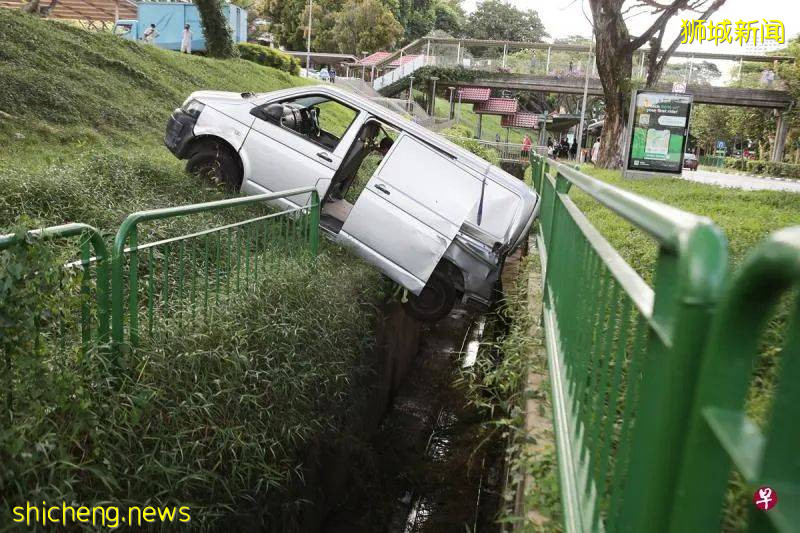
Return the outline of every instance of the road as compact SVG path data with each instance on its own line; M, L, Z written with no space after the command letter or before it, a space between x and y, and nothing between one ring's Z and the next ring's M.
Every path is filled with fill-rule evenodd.
M700 169L696 171L684 170L682 176L685 180L731 188L736 188L746 190L774 190L800 193L800 181L783 180L772 178L755 177L751 176L717 172L707 171Z

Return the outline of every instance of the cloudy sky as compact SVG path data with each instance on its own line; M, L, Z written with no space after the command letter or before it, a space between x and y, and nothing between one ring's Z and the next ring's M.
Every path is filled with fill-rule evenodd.
M564 37L574 34L591 35L591 27L584 14L590 15L588 0L506 0L521 9L532 9L537 11L551 37ZM777 19L784 23L787 38L800 33L800 0L728 0L710 19L715 22L728 19L735 23L740 20L750 21L766 19ZM738 43L717 46L705 41L703 44L682 45L680 49L688 51L716 51L734 53L743 49ZM645 15L632 18L627 22L632 34L637 34L648 27L653 18ZM691 18L685 13L673 19L668 27L668 32L664 42L670 42L680 31L681 18ZM472 11L480 0L464 0L464 6L467 11Z

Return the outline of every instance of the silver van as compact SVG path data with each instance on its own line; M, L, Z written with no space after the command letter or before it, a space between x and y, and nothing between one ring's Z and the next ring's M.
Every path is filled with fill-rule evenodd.
M523 241L539 209L539 197L521 181L466 150L372 101L324 84L260 94L204 91L193 93L169 120L164 144L179 158L188 160L187 171L209 173L229 187L245 194L257 194L315 185L321 199L321 229L330 239L348 246L410 292L407 310L418 318L432 322L446 316L457 298L483 308L489 306L506 257ZM307 203L308 194L283 200L289 208Z

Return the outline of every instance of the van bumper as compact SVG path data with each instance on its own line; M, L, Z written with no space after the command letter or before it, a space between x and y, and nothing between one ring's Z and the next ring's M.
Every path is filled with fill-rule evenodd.
M188 146L195 137L193 132L197 119L184 112L182 109L176 109L172 114L167 124L164 141L165 146L179 159L184 159L188 155L187 150Z

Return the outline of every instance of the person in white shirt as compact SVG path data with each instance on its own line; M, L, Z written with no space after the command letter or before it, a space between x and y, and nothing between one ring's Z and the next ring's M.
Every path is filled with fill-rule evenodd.
M598 156L599 156L600 142L598 138L593 145L591 155L591 159L594 164L597 164Z
M150 24L150 26L144 31L143 36L143 41L148 44L153 44L155 39L158 35L155 24Z
M184 28L182 37L181 46L181 52L184 53L191 54L192 34L189 24L186 24Z

